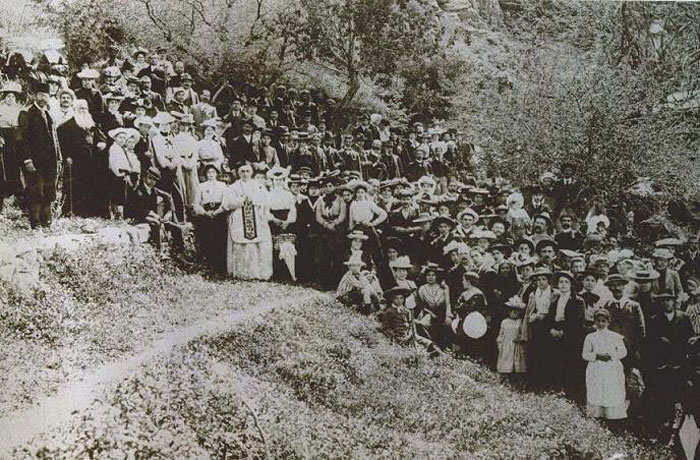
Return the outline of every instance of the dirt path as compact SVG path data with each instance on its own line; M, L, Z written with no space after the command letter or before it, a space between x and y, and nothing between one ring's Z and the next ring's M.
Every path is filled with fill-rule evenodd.
M237 325L255 317L263 315L276 309L292 308L296 305L302 305L315 298L322 298L328 294L311 292L303 297L291 299L285 298L270 302L263 302L243 310L227 311L214 318L164 334L152 342L149 348L129 357L108 363L93 369L86 370L62 386L55 395L40 397L33 407L12 413L0 419L0 459L10 458L12 449L28 442L36 436L62 425L67 425L73 414L86 408L96 399L109 384L120 380L128 376L138 367L152 360L159 355L167 354L175 347L185 344L197 338L222 334Z

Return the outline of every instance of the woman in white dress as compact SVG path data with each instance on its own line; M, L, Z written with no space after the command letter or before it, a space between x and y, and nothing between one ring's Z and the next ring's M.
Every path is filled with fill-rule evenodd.
M204 120L201 125L203 129L203 138L197 142L197 154L200 164L200 176L204 176L204 168L208 165L214 165L220 172L224 161L224 155L220 140L216 138L216 130L218 123L217 119Z
M593 314L597 330L587 335L584 342L582 357L589 363L586 372L587 406L588 416L612 420L626 419L626 409L625 376L621 360L626 356L627 351L623 341L623 336L609 330L610 314L606 309L599 309Z
M289 168L283 168L276 166L267 171L267 178L271 180L270 199L270 222L271 232L273 236L274 256L273 267L276 280L296 280L295 261L297 252L295 246L296 238L292 227L297 218L296 205L296 198L286 187L287 178L289 174Z
M253 170L249 164L243 164L238 167L239 179L228 188L224 197L224 209L233 211L229 217L228 229L227 258L227 272L235 278L267 280L271 278L273 270L272 253L272 238L269 224L270 214L270 201L269 192L257 181L252 178Z

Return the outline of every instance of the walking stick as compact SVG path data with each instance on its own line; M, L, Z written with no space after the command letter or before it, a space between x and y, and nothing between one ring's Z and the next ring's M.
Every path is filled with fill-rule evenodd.
M72 164L67 164L68 170L68 195L69 203L68 215L69 217L73 215L73 204L72 181Z

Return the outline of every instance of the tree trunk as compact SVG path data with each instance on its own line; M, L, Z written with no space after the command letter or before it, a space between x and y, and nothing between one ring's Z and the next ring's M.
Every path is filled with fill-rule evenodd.
M342 99L338 105L338 108L341 109L348 107L356 95L360 88L359 74L354 70L350 70L348 78L348 88L345 94Z

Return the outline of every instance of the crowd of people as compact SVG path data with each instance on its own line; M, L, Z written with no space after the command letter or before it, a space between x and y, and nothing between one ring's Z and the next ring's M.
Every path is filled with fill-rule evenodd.
M500 178L484 178L473 164L474 146L461 139L458 132L416 122L404 127L374 113L349 124L334 100L318 90L230 83L203 85L194 70L168 60L167 51L138 49L128 58L87 66L68 74L64 67L27 86L8 79L0 90L0 199L15 195L34 228L51 225L59 188L63 215L125 219L150 227L152 242L160 246L165 239L175 251L183 249L185 236L193 228L198 257L212 270L236 278L298 282L336 291L340 302L379 319L383 331L398 343L426 347L430 353L469 356L534 387L560 390L584 404L591 416L613 420L634 419L650 437L672 437L674 415L679 406L700 420L697 393L700 326L700 258L697 228L690 228L688 239L669 234L649 247L626 244L614 230L621 227L600 203L590 200L589 189L577 179L575 163L553 165L539 177L518 178L519 188Z

